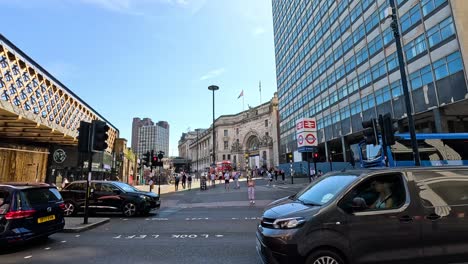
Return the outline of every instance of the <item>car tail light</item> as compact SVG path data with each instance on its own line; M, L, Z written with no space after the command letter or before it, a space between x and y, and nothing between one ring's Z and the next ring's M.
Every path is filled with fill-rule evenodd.
M32 216L36 211L37 210L21 210L17 211L11 211L6 214L5 217L7 220L16 219L27 218Z
M60 203L59 205L60 209L65 210L65 204L64 203Z

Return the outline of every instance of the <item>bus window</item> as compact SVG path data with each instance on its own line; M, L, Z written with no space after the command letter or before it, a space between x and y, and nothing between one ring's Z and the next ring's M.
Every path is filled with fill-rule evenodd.
M442 141L445 147L446 154L447 160L468 160L468 140L464 139L444 139Z

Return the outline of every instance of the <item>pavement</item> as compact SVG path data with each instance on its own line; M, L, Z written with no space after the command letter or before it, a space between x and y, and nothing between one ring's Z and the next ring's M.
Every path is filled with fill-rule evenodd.
M88 224L83 224L84 222L84 218L82 217L66 217L65 220L65 226L63 232L66 233L77 233L85 231L91 229L109 222L111 218L103 218L89 217L88 220Z
M309 180L306 178L294 178L293 181L294 184L291 184L291 178L287 177L284 182L281 180L271 182L273 186L280 188L299 188L307 186L309 184ZM175 184L164 184L160 186L160 193L162 194L175 193ZM200 186L200 181L195 179L192 183L191 189L192 191L199 190ZM149 191L150 185L135 185L136 188L143 191ZM187 188L183 189L180 182L178 192L187 191L191 191ZM154 185L152 192L158 193L158 185ZM266 178L259 177L254 179L263 181L268 182ZM215 185L224 185L224 181L221 182L217 180ZM243 178L238 181L241 183L245 182L247 179ZM231 180L231 187L232 189L235 183Z
M255 264L260 263L255 247L255 232L266 204L299 191L303 186L286 184L282 186L266 186L267 181L257 180L255 205L249 205L246 183L241 181L241 189L224 190L224 184L217 184L215 188L204 191L196 189L161 194L162 207L157 214L127 218L119 214L107 214L95 216L111 219L109 223L81 233L59 233L51 235L49 239L21 246L0 253L1 264L17 263L52 264L59 263L76 264L80 263L119 264L135 263L194 264L218 264L221 259L224 264L250 263ZM83 218L77 218L79 224Z

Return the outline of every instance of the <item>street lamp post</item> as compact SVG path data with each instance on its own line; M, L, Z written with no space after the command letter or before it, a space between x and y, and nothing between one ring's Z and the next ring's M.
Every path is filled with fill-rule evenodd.
M212 104L213 110L213 114L212 118L213 124L213 149L212 153L213 157L213 164L216 164L215 147L215 141L216 143L215 134L215 91L220 89L219 88L219 87L215 85L212 85L207 88L213 92L213 106Z
M411 105L406 73L404 63L402 48L401 38L399 30L398 21L398 17L396 13L396 7L395 0L389 0L391 9L391 15L392 20L391 27L394 33L399 64L399 68L401 76L402 86L405 102L408 121L410 135L414 158L415 164L416 166L420 166L420 157L416 137L415 128Z

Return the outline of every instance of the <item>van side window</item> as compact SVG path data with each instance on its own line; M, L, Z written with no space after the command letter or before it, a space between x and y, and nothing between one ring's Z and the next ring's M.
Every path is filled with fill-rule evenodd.
M416 184L419 190L419 196L424 206L429 208L434 207L459 206L468 205L468 170L457 170L453 171L447 170L440 170L442 171L420 172L414 172L413 174L416 180Z
M3 214L4 214L8 211L10 203L11 203L10 198L10 194L8 191L4 190L0 190L0 215Z
M392 209L396 209L400 207L405 203L406 197L406 193L402 177L400 174L390 174L386 175L381 175L372 177L362 182L347 194L340 204L340 207L347 212L366 211L374 211Z

